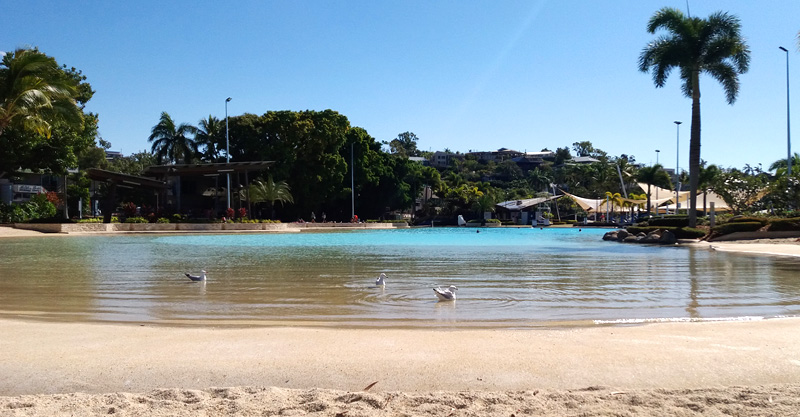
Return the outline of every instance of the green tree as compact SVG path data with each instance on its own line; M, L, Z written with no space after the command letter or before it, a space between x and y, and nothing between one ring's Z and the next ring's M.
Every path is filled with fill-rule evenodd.
M266 180L255 180L250 186L247 193L251 203L268 203L271 212L270 219L274 219L275 215L275 210L274 205L277 201L281 205L294 202L290 186L284 181L275 182L270 174Z
M776 171L776 175L786 175L788 168L788 162L786 158L785 158L774 161L769 167L769 171ZM793 171L800 171L800 154L794 153L792 156L792 163Z
M720 172L720 170L718 166L712 164L705 168L705 162L701 163L698 184L699 190L703 191L703 212L707 214L707 194L710 190Z
M732 210L734 214L740 214L754 212L764 208L760 201L766 194L769 181L768 176L757 167L746 166L742 171L734 168L730 169L721 170L712 186L713 191L721 197Z
M690 207L696 207L696 197L699 181L701 136L700 97L700 73L706 73L721 83L726 94L727 102L732 105L735 101L739 90L738 75L746 72L749 66L750 52L741 34L741 25L738 18L725 12L717 12L704 19L686 16L679 10L672 8L662 8L651 17L647 27L648 33L655 34L660 28L667 32L646 46L642 51L639 58L639 69L643 72L652 71L654 84L658 87L663 87L671 70L678 68L680 72L683 93L692 99L692 121L689 157L690 175ZM696 225L696 210L689 210L689 223L691 228Z
M67 168L78 166L78 157L87 147L94 147L97 134L97 116L90 113L83 114L81 109L91 98L94 93L81 72L75 69L59 68L55 60L35 50L19 50L5 56L0 67L0 150L0 178L21 168L35 171L44 170L59 174L65 173Z
M389 144L392 154L403 157L419 156L420 152L417 148L417 144L418 138L413 132L405 132L400 134L399 134L397 138L392 140Z
M54 121L62 120L73 126L81 126L83 113L76 102L78 83L74 78L64 76L64 71L58 65L55 59L44 54L35 49L18 49L5 55L0 66L0 136L9 127L17 127L21 131L31 131L49 138Z
M648 167L643 167L639 169L636 175L636 180L647 184L647 204L646 209L649 214L651 211L651 185L670 187L670 179L668 174L663 170L663 166L659 164L656 164Z
M201 119L198 124L194 140L199 147L202 147L201 156L202 159L209 162L218 162L220 158L220 151L224 149L225 141L225 126L219 119L209 114L208 118Z
M192 161L198 153L198 147L196 141L189 135L193 135L198 131L195 127L185 123L176 126L175 122L167 112L162 112L158 124L152 128L151 134L147 140L152 143L151 151L156 157L159 164L165 161L177 164L178 162L188 163Z

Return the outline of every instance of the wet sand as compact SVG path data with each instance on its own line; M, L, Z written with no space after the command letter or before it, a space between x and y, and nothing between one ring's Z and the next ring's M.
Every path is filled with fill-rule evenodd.
M295 327L217 328L211 326L187 328L31 321L0 318L0 415L25 416L74 415L328 415L332 416L425 415L797 415L800 404L800 318L738 322L668 323L633 326L604 326L543 330L377 330ZM761 246L783 247L787 255L800 256L800 243L733 243L715 244L760 254Z

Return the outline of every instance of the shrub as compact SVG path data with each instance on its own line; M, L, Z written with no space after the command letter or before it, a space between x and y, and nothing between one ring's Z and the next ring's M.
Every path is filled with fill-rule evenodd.
M800 217L793 217L795 218L777 219L773 220L770 222L768 230L771 231L800 231Z
M498 219L488 219L487 218L486 223L495 223L499 224L502 222Z
M657 226L680 227L687 227L689 224L689 220L687 216L673 215L669 216L666 216L662 218L655 217L648 220L649 226Z
M161 217L157 219L155 223L162 224L166 224L170 223L170 219Z
M90 218L82 219L78 220L78 223L101 223L103 222L103 218L101 217L96 217L94 218Z
M149 222L146 218L142 217L135 216L133 217L128 217L125 221L125 223L149 223Z
M129 202L122 205L122 211L125 217L134 217L136 214L137 209L136 205L132 202Z
M719 225L712 228L712 231L717 234L722 235L728 234L736 232L746 232L755 231L761 229L764 225L760 222L730 222L725 224Z
M625 229L632 234L637 234L641 232L648 233L661 230L661 231L668 230L674 234L679 239L696 239L704 237L706 234L705 230L687 227L657 226L632 226Z
M761 217L746 217L744 216L738 217L739 216L729 219L727 223L751 223L758 222L762 227L768 223L768 219Z

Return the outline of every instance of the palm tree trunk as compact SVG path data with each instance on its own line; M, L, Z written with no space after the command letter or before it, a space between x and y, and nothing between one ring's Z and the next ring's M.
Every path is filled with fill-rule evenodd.
M648 182L647 199L647 213L650 214L651 212L651 186Z
M690 180L690 200L688 209L689 217L689 227L696 227L696 211L693 209L696 207L697 193L699 178L701 142L701 127L700 104L699 73L699 69L692 72L692 119L689 156Z

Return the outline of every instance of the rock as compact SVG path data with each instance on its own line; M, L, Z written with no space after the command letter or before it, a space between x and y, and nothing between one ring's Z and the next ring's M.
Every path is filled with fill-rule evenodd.
M662 233L662 234L659 240L659 243L664 244L674 244L678 241L674 233L668 230L667 230Z
M625 230L621 230L617 232L617 239L621 241L630 236L630 233Z
M613 240L617 240L618 238L618 232L616 231L609 231L604 234L602 238L605 241Z
M623 242L628 243L636 243L642 239L643 238L635 235L630 235L625 238L624 238Z

